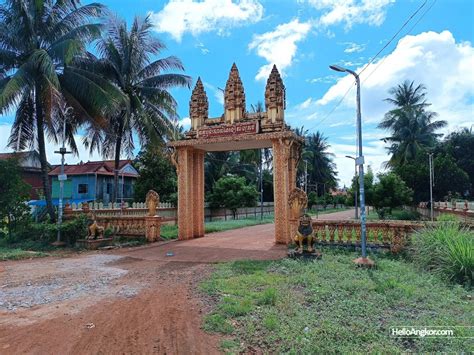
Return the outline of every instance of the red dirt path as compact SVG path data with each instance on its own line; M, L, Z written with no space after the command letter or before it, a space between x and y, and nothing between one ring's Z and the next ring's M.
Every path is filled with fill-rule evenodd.
M205 333L201 328L202 314L208 310L204 300L197 291L199 282L212 271L212 262L240 259L276 259L285 256L286 246L275 246L273 242L273 225L261 225L212 234L204 238L159 244L132 249L104 252L92 252L82 256L66 258L50 258L0 263L0 354L16 354L20 353L39 354L130 354L211 354L218 353L219 337ZM172 257L165 256L168 251L175 253Z

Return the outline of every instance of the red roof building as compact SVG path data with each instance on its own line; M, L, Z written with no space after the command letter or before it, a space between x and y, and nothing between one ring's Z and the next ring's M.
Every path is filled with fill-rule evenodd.
M5 153L0 153L0 160L17 159L21 170L22 179L31 186L30 194L30 198L33 200L40 199L43 195L43 187L41 175L41 166L39 153L36 151L21 151L23 152Z

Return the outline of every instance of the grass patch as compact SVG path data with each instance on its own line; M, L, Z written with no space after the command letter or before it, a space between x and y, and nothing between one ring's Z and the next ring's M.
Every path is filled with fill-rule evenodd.
M222 221L221 220L217 221L207 222L205 224L205 233L211 233L235 229L251 226L263 224L273 223L274 220L273 215L266 215L263 219L252 217L247 218L243 219ZM176 239L178 236L178 229L177 225L162 225L160 232L162 238L166 240L172 239Z
M224 334L231 334L234 330L233 326L229 322L226 317L225 317L220 314L214 314L209 314L204 317L204 321L203 330L210 332L214 332Z
M371 270L357 269L352 262L356 255L350 252L325 250L322 260L313 262L289 260L273 261L242 261L220 264L213 275L201 284L202 290L218 301L213 313L205 317L204 330L232 335L232 352L246 352L255 348L265 353L306 353L347 352L373 352L377 353L408 352L466 352L474 350L469 339L428 338L406 339L389 337L389 328L395 326L469 326L473 324L472 301L468 300L468 291L457 285L449 285L433 274L419 271L416 266L403 260L395 260L387 256L373 256L377 263L377 269Z
M42 252L33 251L25 250L17 248L6 248L0 247L0 261L13 260L27 259L31 258L44 257L49 255L49 254Z
M16 260L33 258L49 256L49 252L56 250L57 248L44 241L37 241L29 240L21 241L13 243L9 243L6 239L0 239L0 261L11 260Z

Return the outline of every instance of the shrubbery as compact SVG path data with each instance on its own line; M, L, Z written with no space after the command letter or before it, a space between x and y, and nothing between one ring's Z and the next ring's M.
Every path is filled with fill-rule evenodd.
M438 275L445 279L472 287L474 271L474 232L462 227L458 221L453 221L453 217L441 217L436 226L427 228L414 234L412 238L412 252L413 260L417 265Z
M38 243L47 244L55 241L57 237L57 233L58 229L57 224L43 223L37 223L30 220L14 231L16 232L5 240L10 244L20 243L24 244L26 240ZM88 218L86 215L81 215L71 220L63 222L61 226L61 240L65 242L70 246L74 246L76 239L84 238L87 234Z

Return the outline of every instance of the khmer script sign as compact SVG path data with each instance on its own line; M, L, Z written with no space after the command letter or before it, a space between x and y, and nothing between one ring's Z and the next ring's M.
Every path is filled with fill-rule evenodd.
M198 138L209 138L222 137L236 135L250 134L254 134L258 133L258 121L252 121L250 122L246 122L231 124L223 124L213 127L199 129L197 133Z

